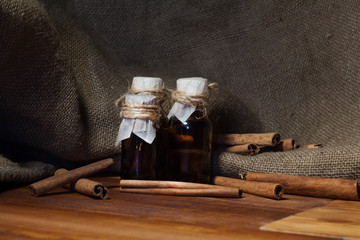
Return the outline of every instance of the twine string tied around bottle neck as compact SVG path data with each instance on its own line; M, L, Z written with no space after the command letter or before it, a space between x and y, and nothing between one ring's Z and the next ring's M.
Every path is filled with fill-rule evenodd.
M121 118L139 119L146 120L151 120L155 126L160 123L161 113L161 105L164 101L169 91L164 88L161 89L153 89L144 91L140 91L133 89L129 89L128 93L124 94L123 96L116 100L115 105L117 106L121 106L122 108L120 115ZM142 104L126 102L125 98L127 94L142 95L150 95L155 96L155 98L150 105L146 105Z
M160 108L157 104L147 105L141 104L128 102L124 101L122 107L122 109L120 113L120 117L122 118L135 119L150 120L152 121L154 125L158 125L160 122L160 117L161 115Z

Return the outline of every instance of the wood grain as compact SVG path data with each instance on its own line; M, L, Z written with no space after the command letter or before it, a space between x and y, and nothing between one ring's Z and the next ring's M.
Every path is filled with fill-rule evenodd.
M105 200L96 200L83 195L59 188L39 198L31 196L26 187L19 188L0 193L0 233L1 239L121 239L285 239L324 239L300 235L259 230L260 226L316 206L321 206L331 201L331 200L295 196L284 196L288 199L277 201L246 194L241 198L186 197L123 193L119 191L119 178L91 178L102 183L111 191L111 199Z
M340 238L360 239L360 202L336 200L326 205L308 210L265 225L260 228L263 230L268 230L281 232L302 234L314 236L322 236Z

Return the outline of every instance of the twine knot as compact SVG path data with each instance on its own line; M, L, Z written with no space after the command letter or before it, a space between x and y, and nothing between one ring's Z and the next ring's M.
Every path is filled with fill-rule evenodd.
M146 120L151 120L155 126L160 123L161 113L162 110L161 105L165 100L168 93L168 89L162 88L164 89L155 89L143 91L139 91L132 89L129 90L128 93L124 95L115 101L115 106L121 106L122 108L120 115L121 118L139 119ZM127 94L141 95L151 95L156 97L151 105L146 105L134 103L126 102L125 98Z
M130 103L125 101L123 104L122 109L120 113L120 117L123 118L135 119L150 120L155 124L159 124L160 122L161 113L160 108L158 105L146 105L134 103Z

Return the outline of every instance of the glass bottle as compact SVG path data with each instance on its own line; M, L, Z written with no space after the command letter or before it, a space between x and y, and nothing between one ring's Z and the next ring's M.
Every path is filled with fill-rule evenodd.
M169 143L168 124L166 117L162 116L160 122L160 126L157 133L158 137L157 138L158 142L157 143L157 156L156 163L157 161L156 170L156 179L159 180L166 180L166 159L167 159Z
M174 115L169 119L168 136L168 143L161 143L169 145L166 164L166 178L170 180L188 181L193 182L206 183L210 183L212 174L211 148L212 134L212 125L207 115L197 107L185 121L181 121ZM207 80L202 78L188 78L184 79L178 79L177 86L177 90L190 95L206 94L208 90L207 87ZM180 81L189 83L182 85L179 81ZM190 85L193 87L186 87Z
M131 134L129 138L122 140L121 157L121 178L126 179L133 179L152 180L156 178L157 158L157 151L158 137L159 131L156 127L156 136L154 140L150 143L146 141L133 132ZM131 88L129 92L140 96L144 94L149 97L153 96L154 92L161 90L163 86L161 78L143 77L134 77ZM150 104L156 104L159 102L157 100Z
M157 138L150 144L146 142L142 139L131 132L131 137L122 141L122 147L121 170L121 178L126 179L137 179L150 180L155 179L156 173L156 162L157 142Z

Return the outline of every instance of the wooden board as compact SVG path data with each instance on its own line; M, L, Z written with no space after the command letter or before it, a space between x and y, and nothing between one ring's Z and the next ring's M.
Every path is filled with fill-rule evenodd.
M263 230L268 230L280 232L303 234L307 235L316 236L335 237L345 239L360 239L360 202L352 201L345 201L335 200L324 206L317 207L285 218L265 225L260 228Z
M56 189L49 194L39 197L32 197L26 186L0 193L0 239L109 239L264 239L315 239L308 236L284 233L279 233L259 230L260 226L302 211L329 203L332 200L293 196L285 196L289 199L278 201L245 194L243 198L234 199L228 198L192 197L166 196L140 194L120 193L118 188L119 178L96 178L110 189L110 200L98 200L60 188Z

